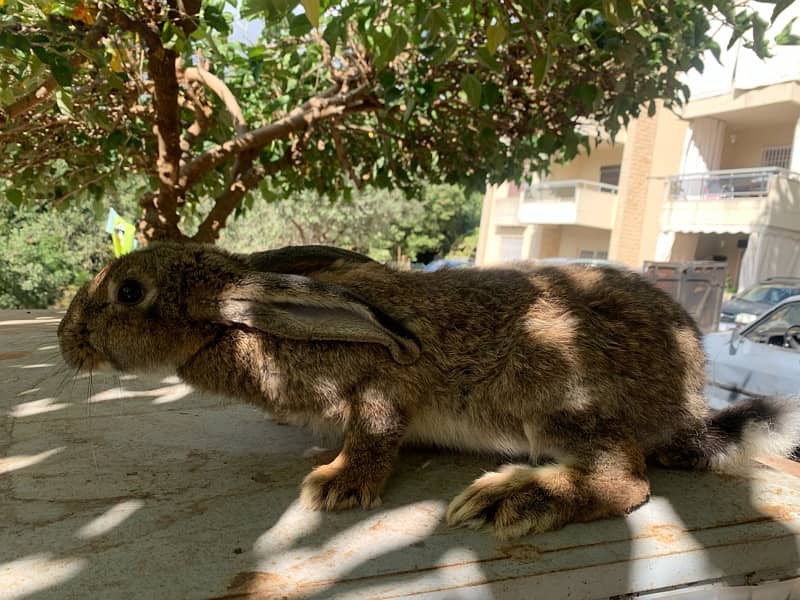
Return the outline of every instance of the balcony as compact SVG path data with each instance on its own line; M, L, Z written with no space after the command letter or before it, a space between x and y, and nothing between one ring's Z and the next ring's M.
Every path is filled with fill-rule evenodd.
M800 231L800 174L783 169L771 168L725 170L675 176L668 179L667 196L662 215L662 229L674 231L716 233L749 233L754 227L769 225Z
M543 224L576 225L606 229L612 229L615 203L618 191L618 186L583 180L568 180L537 183L526 188L518 210L518 219L521 224Z

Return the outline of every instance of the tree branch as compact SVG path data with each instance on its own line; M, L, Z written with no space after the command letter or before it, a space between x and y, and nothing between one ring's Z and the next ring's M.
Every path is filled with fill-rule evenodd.
M232 117L235 130L240 135L247 131L247 126L240 106L238 101L225 82L214 74L200 67L189 67L182 70L182 76L188 81L194 81L205 85L218 96L223 103L226 109Z
M287 151L281 159L266 165L260 164L251 167L233 181L215 200L214 206L199 227L197 233L192 237L193 241L204 243L212 243L219 238L219 233L226 223L230 215L236 208L246 193L253 188L264 178L273 175L294 164L290 151Z
M152 13L151 18L144 20L133 19L119 9L114 11L113 18L123 29L138 33L146 45L148 63L147 68L153 87L153 103L155 114L154 134L158 143L157 173L159 181L158 194L147 194L140 201L146 215L140 223L140 232L149 239L156 237L183 238L178 227L179 217L177 210L182 201L182 195L178 187L180 169L181 149L179 105L179 89L176 71L176 52L163 46L158 26L160 6L155 4L147 8Z
M192 110L195 115L195 120L186 130L181 141L182 156L182 160L188 160L191 147L210 126L213 115L213 109L205 100L199 92L201 90L194 90L195 86L201 87L197 84L192 85L190 82L185 89L185 93L188 98L181 106Z
M342 141L340 132L334 125L331 129L331 133L337 157L343 169L347 174L358 190L362 189L362 182L356 175L351 162L348 157Z
M0 125L14 120L23 114L46 101L58 86L58 84L53 76L49 76L42 85L4 109L0 109ZM89 49L96 47L100 39L107 34L109 22L109 10L104 5L97 14L95 22L84 37L83 49ZM76 68L88 60L87 56L79 52L70 57L71 68Z
M155 123L154 130L158 143L157 169L159 181L159 192L157 200L157 206L168 228L176 227L179 219L177 212L179 194L177 187L179 175L181 153L180 144L180 126L178 106L178 85L175 70L176 53L162 46L159 38L148 50L148 71L156 86L153 100L155 111Z
M307 244L308 242L306 234L303 228L296 219L290 216L288 219L298 232L300 238L301 244Z
M332 93L330 89L322 94L311 99L293 110L284 117L265 126L246 133L207 151L186 164L182 170L179 184L182 191L191 188L200 176L224 162L232 156L245 150L256 150L262 148L273 140L286 137L291 133L301 131L318 121L346 113L361 110L376 110L377 104L365 104L367 86L361 86L349 94L344 95L334 93L340 89L336 85Z

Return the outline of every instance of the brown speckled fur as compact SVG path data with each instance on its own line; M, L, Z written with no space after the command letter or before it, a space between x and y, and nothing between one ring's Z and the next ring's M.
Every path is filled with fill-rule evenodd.
M270 256L260 255L257 261L204 246L159 244L117 260L78 293L58 331L66 362L85 369L106 363L125 372L169 368L196 387L249 401L286 420L324 424L344 430L344 448L334 462L314 470L304 481L302 499L312 507L329 509L376 505L402 443L422 443L530 457L530 462L483 476L453 501L447 515L450 524L493 524L498 535L506 537L559 527L566 523L623 514L647 501L649 490L644 465L645 457L667 450L674 439L704 439L707 413L702 397L704 358L696 325L681 307L635 274L610 268L556 267L536 269L524 264L494 269L445 270L432 273L398 272L370 261L338 256L304 263L303 274L318 283L335 285L388 317L420 350L413 364L400 364L383 345L369 343L286 339L220 316L221 304L254 270L269 271ZM115 286L128 277L143 282L147 296L139 306L129 307L115 303ZM279 270L289 272L284 259Z

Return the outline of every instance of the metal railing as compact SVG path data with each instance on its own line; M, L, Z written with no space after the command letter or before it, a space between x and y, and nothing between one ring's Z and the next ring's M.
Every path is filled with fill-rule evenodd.
M668 198L674 201L731 199L738 198L762 198L769 195L773 181L779 178L799 180L800 175L791 171L776 167L767 167L763 168L719 170L705 173L696 173L673 176L668 178Z
M618 186L585 180L563 180L565 181L542 182L535 184L526 187L523 194L523 202L575 202L577 191L583 189L605 193L614 194L618 193Z

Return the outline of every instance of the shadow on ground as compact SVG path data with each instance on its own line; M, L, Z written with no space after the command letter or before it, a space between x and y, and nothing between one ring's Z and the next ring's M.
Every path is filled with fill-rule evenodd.
M64 370L55 347L55 317L36 315L0 321L0 588L7 599L118 598L380 598L420 596L442 598L594 598L718 579L740 584L764 574L789 573L798 569L797 535L800 530L800 486L794 477L764 468L748 480L694 473L653 471L653 501L627 518L571 526L559 531L499 544L486 532L447 529L441 522L447 502L476 476L498 464L496 459L421 450L406 450L377 510L323 514L306 511L297 504L298 484L321 456L308 450L320 444L309 433L274 423L252 408L196 393L170 378L120 378L110 375L74 379Z

